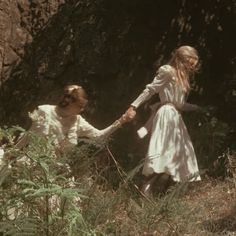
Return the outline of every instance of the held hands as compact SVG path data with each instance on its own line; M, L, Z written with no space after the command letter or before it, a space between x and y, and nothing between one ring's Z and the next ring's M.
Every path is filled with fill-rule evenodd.
M134 108L135 107L130 106L132 107L129 107L125 113L119 118L120 123L123 124L129 122L133 120L136 114L136 112Z
M132 106L130 106L127 110L125 114L128 118L129 120L130 118L130 121L134 119L136 115L136 112L134 107Z

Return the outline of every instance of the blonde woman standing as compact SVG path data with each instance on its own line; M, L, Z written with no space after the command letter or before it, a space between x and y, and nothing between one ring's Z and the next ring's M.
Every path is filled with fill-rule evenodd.
M160 104L152 119L150 127L151 134L148 151L146 157L142 173L149 178L142 188L144 194L150 194L152 185L158 176L162 175L170 176L175 182L188 181L197 181L201 179L198 173L199 171L197 162L193 146L187 130L181 115L181 110L193 110L198 108L197 106L186 103L186 99L190 89L189 77L197 70L199 61L198 52L193 47L187 46L182 46L175 50L169 63L160 67L152 83L148 84L144 90L132 104L126 112L126 116L132 119L135 117L137 108L143 103L152 97L153 95L158 93L160 98Z

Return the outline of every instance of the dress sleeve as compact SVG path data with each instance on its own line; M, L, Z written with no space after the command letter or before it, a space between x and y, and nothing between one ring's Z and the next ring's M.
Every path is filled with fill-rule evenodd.
M29 115L30 119L31 117L32 123L30 130L31 131L38 134L44 135L48 135L49 131L49 120L47 119L47 115L45 111L44 110L40 108L40 106L39 105L38 109L34 110L31 114L30 112Z
M201 109L198 105L187 103L186 103L182 106L182 110L185 111L197 111Z
M163 65L165 66L160 67L157 74L154 78L154 79L151 84L146 85L146 87L143 91L131 105L137 108L138 107L144 102L151 98L154 94L159 93L164 87L171 77L170 70L168 65Z
M105 138L107 137L115 131L120 127L121 127L121 123L118 120L116 121L112 124L106 128L101 130L98 129L94 127L90 124L82 117L80 116L78 124L77 132L77 136L79 137L96 138Z
M32 121L32 124L29 130L30 131L38 134L39 135L47 135L49 130L49 127L48 122L46 118L46 115L44 110L40 108L40 106L35 110L31 113L29 112L28 114ZM25 133L18 139L15 145L15 147L19 148L23 148L24 147L29 143L30 139L28 134L26 133Z

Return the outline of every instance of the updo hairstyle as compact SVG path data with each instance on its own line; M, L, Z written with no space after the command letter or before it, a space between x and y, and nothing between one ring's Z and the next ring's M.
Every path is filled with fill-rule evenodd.
M87 104L88 101L86 92L84 90L81 86L75 85L69 85L64 87L64 93L61 99L58 104L59 107L61 108L65 108L70 105L73 104L77 105L83 110Z

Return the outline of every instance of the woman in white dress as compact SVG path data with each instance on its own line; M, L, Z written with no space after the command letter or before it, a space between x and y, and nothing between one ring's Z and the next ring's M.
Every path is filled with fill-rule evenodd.
M197 51L193 47L187 46L181 46L174 52L169 64L160 67L152 83L148 84L144 90L132 104L126 112L126 116L132 119L136 113L135 109L154 95L158 93L160 98L160 104L152 119L150 128L151 134L148 150L142 173L146 176L150 177L143 187L143 193L149 195L153 183L160 174L164 174L172 177L173 180L177 182L186 181L197 181L201 179L198 173L199 171L194 149L192 143L181 115L181 110L193 110L199 106L188 104L186 102L186 98L190 90L189 78L197 69L199 60ZM140 131L139 135L142 136L142 131L149 132L143 128Z
M75 85L69 85L64 88L64 93L61 100L59 101L58 105L42 105L37 107L39 108L28 114L32 121L32 124L30 130L39 135L52 138L56 148L60 151L62 151L66 148L69 148L76 145L78 137L97 138L104 138L108 136L120 127L124 122L128 121L129 117L122 116L112 124L106 128L101 130L97 129L87 122L80 114L84 109L87 103L87 97L85 92L81 86ZM27 136L25 136L17 142L17 147L21 147L26 145L29 141Z
M41 105L29 115L32 121L30 131L40 136L51 139L55 147L55 151L58 156L66 150L68 150L77 144L78 137L97 138L106 138L121 126L124 122L128 122L129 118L123 115L117 120L105 129L100 130L94 127L85 120L80 114L84 109L87 103L87 97L85 92L81 86L75 85L69 85L64 88L64 93L57 105ZM71 174L71 169L69 165L57 162L58 172L65 171L69 173L70 187L75 187L74 178ZM52 195L49 199L51 209L55 209L57 212L60 202L60 197L56 195ZM21 148L28 144L30 141L30 136L26 134L17 142L16 147ZM25 163L30 164L28 157L24 157L19 160L20 163ZM73 201L75 202L80 201L80 197L75 197Z

